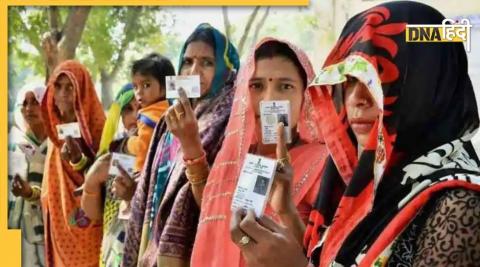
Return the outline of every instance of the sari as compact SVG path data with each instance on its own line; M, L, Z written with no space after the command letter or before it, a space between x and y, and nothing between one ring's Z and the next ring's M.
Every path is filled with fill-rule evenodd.
M231 114L225 134L225 139L222 147L211 169L203 194L199 223L193 251L191 266L196 267L245 266L239 248L231 241L229 229L232 198L245 157L251 146L255 144L260 137L255 137L255 116L250 98L249 81L255 70L255 52L263 43L271 41L285 43L296 55L307 76L307 82L311 81L314 73L313 68L305 53L293 45L286 42L270 38L266 38L259 42L248 58L247 64L241 69L237 81L237 87ZM292 194L293 200L301 215L310 212L314 202L327 153L325 146L321 143L322 139L314 124L312 104L309 91L305 90L299 121L297 127L300 139L304 144L289 150L293 169ZM267 204L266 215L276 216Z
M103 212L103 233L100 260L100 267L116 267L120 266L124 248L125 230L126 220L119 218L120 205L122 201L116 198L111 191L114 177L110 176L105 187L105 196ZM121 120L121 113L126 106L134 99L133 84L126 84L118 93L114 101L111 105L107 114L107 118L103 130L100 144L100 148L98 152L97 157L109 151L114 152L122 153L122 147L125 146L128 139L128 135L125 130L119 132L119 123ZM115 135L120 137L114 140Z
M56 126L61 123L54 101L55 86L54 84L58 77L63 74L67 76L73 84L74 96L74 108L76 117L79 124L82 138L78 139L81 144L83 153L92 160L99 146L100 140L105 118L102 106L98 98L90 75L85 67L76 61L68 60L57 66L48 83L46 94L42 102L42 112L49 140L47 156L45 166L41 198L45 228L45 249L47 266L98 266L102 229L101 224L93 222L88 218L80 207L80 197L74 195L74 190L81 186L84 181L83 173L74 171L70 163L62 159L60 153L64 141L58 138Z
M44 229L40 200L36 198L30 200L14 196L10 188L14 176L18 173L22 179L26 180L34 190L40 190L41 185L43 178L43 173L48 141L46 139L42 142L37 139L34 134L27 130L26 123L22 114L21 109L26 98L27 93L33 93L38 103L41 103L46 89L44 85L39 85L28 84L21 89L17 95L16 104L16 109L14 114L15 124L12 128L9 134L9 172L8 176L9 182L8 229L21 229L22 235L22 264L26 266L44 266Z
M312 263L317 266L412 266L416 256L425 257L423 263L432 266L459 265L466 255L458 251L468 251L465 247L443 237L453 235L461 236L473 231L474 216L459 219L454 212L441 213L431 207L433 202L457 189L469 192L480 191L480 163L470 141L479 126L478 112L473 89L467 70L466 54L462 44L454 43L405 43L406 24L441 24L444 17L436 10L423 4L412 2L393 2L374 7L355 16L347 23L337 43L328 57L324 68L316 77L310 88L318 120L329 127L321 129L330 153L327 168L320 189L315 210L311 215L304 242ZM367 87L381 111L373 127L362 154L357 157L357 145L348 123L344 105L342 84L348 76L355 77ZM400 244L400 237L419 217L424 210L430 212L423 222L415 225L421 230L429 225L428 221L440 223L430 229L432 239L421 240L417 248L417 237ZM428 255L440 250L454 261L440 262ZM413 254L391 254L405 243ZM407 264L389 262L397 257L413 261ZM457 202L447 210L468 209ZM465 236L474 246L480 242ZM429 243L426 249L421 249L423 240ZM446 219L449 215L448 230L443 223ZM454 223L457 219L463 221L464 225Z
M144 169L132 201L132 216L127 229L126 250L122 266L142 266L181 266L188 265L195 235L198 219L199 209L195 201L185 174L185 168L179 142L167 129L166 122L162 119L156 128L151 142ZM224 35L214 28L207 24L200 24L193 34L199 31L210 31L213 35L215 43L215 73L209 94L197 102L194 112L198 122L200 136L202 145L207 155L207 161L212 164L223 141L223 135L229 116L233 98L233 84L239 64L239 59L236 50ZM179 70L182 66L183 56L188 44L185 44L181 52Z

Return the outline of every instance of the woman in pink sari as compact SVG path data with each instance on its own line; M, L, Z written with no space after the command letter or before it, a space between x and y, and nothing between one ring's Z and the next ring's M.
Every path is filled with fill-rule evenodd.
M327 153L314 124L311 100L310 96L305 89L313 76L313 69L306 55L296 47L286 42L268 38L260 42L249 57L247 63L241 70L237 79L237 87L233 105L223 145L210 172L202 197L201 212L191 264L192 267L244 266L245 264L238 247L231 241L229 231L232 196L237 184L239 174L246 154L251 153L277 159L283 168L278 168L273 185L271 197L266 209L266 214L281 222L292 231L300 244L305 228L305 224L319 188L320 179ZM291 108L291 119L289 123L292 130L292 142L287 145L280 141L278 145L262 143L259 103L263 100L289 100ZM242 244L247 246L250 241L248 237L240 236ZM289 192L292 198L283 198L285 191ZM284 136L280 133L278 140L283 140ZM283 126L279 126L280 132Z

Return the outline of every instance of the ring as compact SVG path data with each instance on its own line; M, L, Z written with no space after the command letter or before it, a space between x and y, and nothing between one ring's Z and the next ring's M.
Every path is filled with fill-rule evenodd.
M245 235L239 240L241 241L237 242L242 246L246 246L250 241L251 240L249 236Z
M290 163L290 158L288 154L286 157L278 159L277 162L277 171L283 171L286 165Z

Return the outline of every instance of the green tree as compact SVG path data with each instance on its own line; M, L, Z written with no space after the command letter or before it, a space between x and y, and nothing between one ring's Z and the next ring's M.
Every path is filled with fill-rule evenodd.
M12 7L9 11L9 37L10 59L16 61L14 65L23 68L33 68L35 73L46 76L53 70L54 66L65 59L76 58L86 65L92 75L93 80L100 80L102 95L102 102L106 108L112 102L113 86L125 81L118 82L118 77L126 65L126 56L132 48L139 50L137 54L143 54L154 51L158 48L165 48L164 44L151 42L161 42L162 36L161 29L165 23L171 21L169 14L165 14L157 7L98 7L78 9L74 7L34 7L30 8L20 7ZM79 20L79 13L84 14L85 23ZM73 32L75 36L72 36L66 32ZM73 27L69 26L72 22Z

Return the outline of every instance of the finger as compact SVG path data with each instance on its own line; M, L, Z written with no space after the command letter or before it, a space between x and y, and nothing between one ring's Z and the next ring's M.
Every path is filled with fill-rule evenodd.
M194 117L194 113L190 102L184 89L180 87L179 92L180 99L180 103L183 107L183 111L185 112L185 117L189 119L193 118Z
M124 181L127 186L131 186L132 182L133 184L133 179L120 163L117 166L118 169L121 175L119 178L121 178L123 182Z
M272 232L268 229L259 224L256 220L256 218L255 214L253 210L249 210L248 209L247 214L240 224L240 227L242 231L252 238L258 243L271 239L272 235Z
M230 223L230 232L231 238L234 243L239 244L241 238L246 234L241 230L240 225L242 219L245 215L245 211L240 209L236 209L232 214L231 220Z
M277 140L276 153L277 159L280 159L288 157L288 150L287 146L286 141L284 126L282 122L280 122L277 127Z
M173 107L175 111L175 114L177 118L179 121L183 120L183 119L185 116L185 112L183 106L179 101L178 103L176 103Z
M262 216L258 221L258 223L268 229L272 232L277 233L283 233L283 227L278 224L270 218L267 216Z
M177 116L175 111L172 106L171 108L169 108L167 116L169 117L171 128L169 129L176 129L178 126L179 125Z

